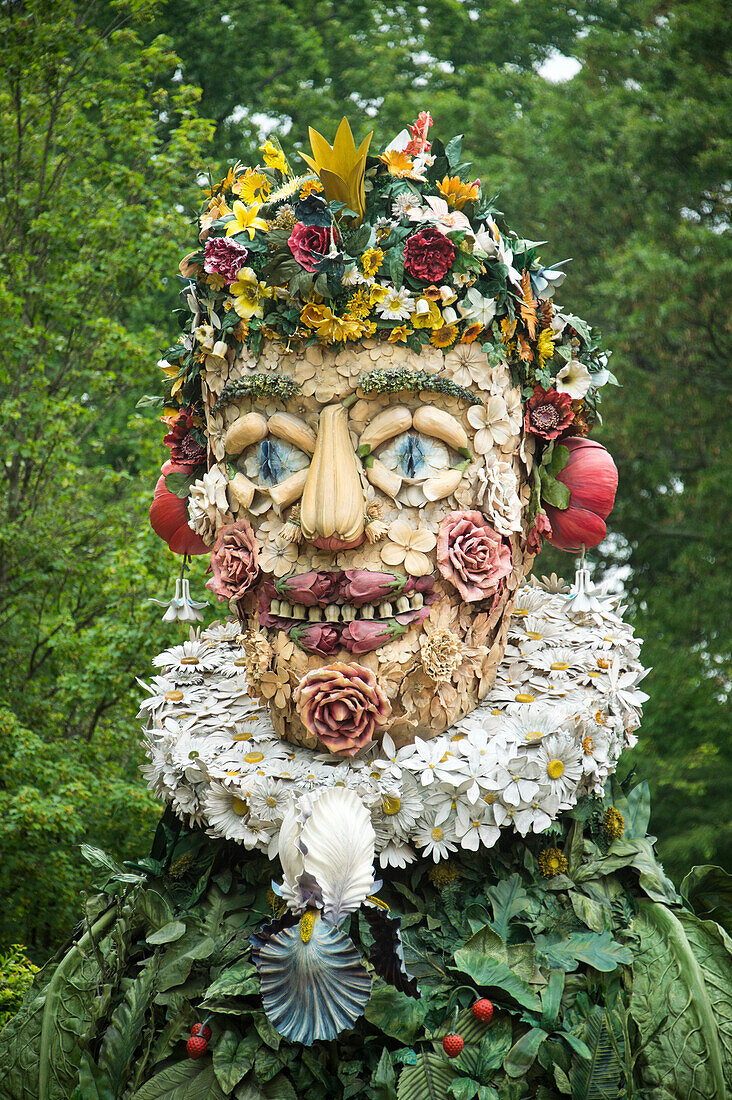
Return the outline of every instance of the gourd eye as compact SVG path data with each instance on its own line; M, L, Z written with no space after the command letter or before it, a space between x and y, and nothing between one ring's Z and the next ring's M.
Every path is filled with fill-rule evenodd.
M378 451L378 458L387 467L407 480L421 480L429 478L449 468L452 464L449 450L441 441L414 430L409 430L398 435L384 444Z
M270 487L277 485L293 474L307 467L311 462L310 456L289 442L270 436L248 447L237 460L237 465L251 481L258 485Z

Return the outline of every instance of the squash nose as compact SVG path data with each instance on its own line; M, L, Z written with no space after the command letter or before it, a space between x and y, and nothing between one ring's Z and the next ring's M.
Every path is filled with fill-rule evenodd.
M320 548L334 550L356 547L363 542L365 527L365 501L358 463L348 429L348 413L340 403L323 407L320 415L316 445L301 500L300 511L301 530L303 537Z

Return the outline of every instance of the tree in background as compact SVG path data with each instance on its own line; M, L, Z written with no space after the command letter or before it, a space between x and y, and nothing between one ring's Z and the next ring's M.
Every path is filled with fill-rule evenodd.
M137 775L134 675L146 671L144 655L163 636L158 611L145 600L166 582L171 567L145 525L145 507L159 459L148 440L149 425L128 411L149 384L160 348L170 341L165 323L174 300L178 242L188 231L183 205L196 199L193 173L211 129L197 117L198 91L175 78L179 60L162 38L143 45L134 27L154 11L150 4L116 5L102 29L89 25L90 7L68 0L52 4L4 4L0 18L0 378L3 432L0 472L0 669L0 734L4 765L0 781L0 843L2 847L0 941L23 941L35 954L54 943L76 918L79 888L85 882L75 844L92 835L108 837L120 853L141 845L158 812Z

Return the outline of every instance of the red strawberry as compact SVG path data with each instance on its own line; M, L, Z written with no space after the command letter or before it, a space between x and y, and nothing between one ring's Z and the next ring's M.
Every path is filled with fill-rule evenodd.
M197 1023L193 1025L191 1032L191 1036L201 1036L204 1040L209 1041L212 1036L212 1032L209 1026L205 1024Z
M472 1008L472 1011L475 1017L483 1022L489 1023L493 1015L493 1006L490 1000L484 998L475 1002Z
M208 1049L208 1043L206 1039L201 1036L192 1036L188 1040L186 1045L188 1054L190 1058L195 1060L205 1055Z
M443 1048L446 1054L452 1058L459 1056L463 1049L464 1045L464 1040L459 1034L447 1034L443 1040Z

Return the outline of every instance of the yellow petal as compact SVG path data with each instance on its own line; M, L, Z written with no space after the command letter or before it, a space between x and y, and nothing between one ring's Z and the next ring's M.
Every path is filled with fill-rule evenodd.
M405 554L405 547L387 541L381 548L380 555L383 562L388 565L398 565L404 560Z
M424 554L411 549L407 551L404 560L405 568L410 575L420 577L428 574L433 571L433 567L429 558Z
M398 519L391 524L389 530L389 537L392 542L399 544L405 547L409 545L414 532L410 524L405 519Z
M432 550L436 545L436 536L431 532L425 529L418 529L412 536L409 545L411 550L425 552Z

